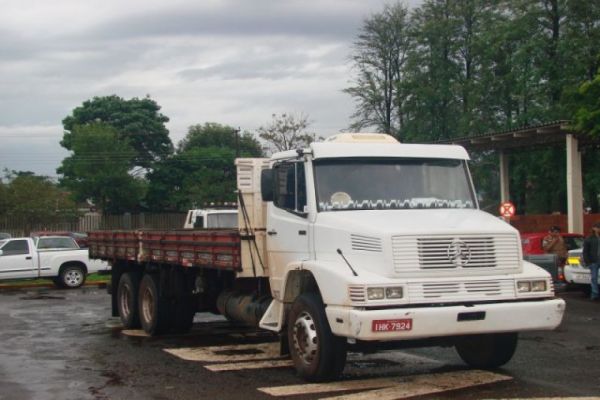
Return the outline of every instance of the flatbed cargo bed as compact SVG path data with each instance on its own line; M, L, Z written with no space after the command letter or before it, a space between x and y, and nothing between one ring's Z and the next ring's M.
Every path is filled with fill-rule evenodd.
M179 265L185 267L193 267L214 268L238 271L241 270L241 242L240 235L237 229L203 229L199 230L118 230L94 231L89 233L88 241L90 258L101 259L111 262L122 261L131 261L145 263Z

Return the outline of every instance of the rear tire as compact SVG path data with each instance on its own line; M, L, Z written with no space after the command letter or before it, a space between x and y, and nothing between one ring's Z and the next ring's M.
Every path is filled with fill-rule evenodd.
M306 293L299 296L294 302L290 311L287 325L290 354L298 374L307 381L316 382L328 381L338 378L344 369L347 354L345 338L333 335L326 317L325 308L321 299L316 293Z
M129 272L121 274L117 290L117 301L118 313L123 325L127 329L134 329L140 327L138 300L139 294L140 278L138 273Z
M140 284L138 297L139 315L141 325L145 332L151 335L158 335L167 331L168 325L168 305L164 299L160 296L159 284L159 280L157 276L153 274L145 274L142 279Z
M61 286L65 288L72 289L81 287L84 283L86 279L86 271L82 266L78 265L67 265L62 267L59 275L59 279Z
M474 335L461 338L459 342L455 345L456 350L463 361L471 367L485 369L495 369L509 362L515 353L518 341L518 333L500 333L498 334Z

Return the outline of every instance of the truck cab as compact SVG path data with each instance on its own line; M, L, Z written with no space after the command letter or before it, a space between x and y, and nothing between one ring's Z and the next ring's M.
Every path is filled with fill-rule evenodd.
M348 344L445 340L456 347L463 360L476 367L496 367L509 361L515 351L518 331L553 329L561 322L565 301L554 298L552 279L546 271L523 260L519 233L507 223L479 209L467 163L470 157L460 146L401 144L390 136L378 134L341 134L303 150L276 153L271 160L271 168L262 172L262 199L267 202L266 223L269 278L273 301L260 323L263 328L278 331L286 329L291 353L297 369L304 378L316 380L337 374Z

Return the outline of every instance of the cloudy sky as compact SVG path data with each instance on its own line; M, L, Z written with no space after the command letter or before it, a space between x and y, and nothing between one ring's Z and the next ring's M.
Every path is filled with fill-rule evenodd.
M352 100L341 91L352 80L352 71L348 59L353 41L365 17L383 9L386 0L324 0L314 1L280 0L100 0L0 0L0 154L0 169L25 170L52 176L67 152L58 145L62 135L61 120L85 100L97 96L116 94L125 98L150 96L162 106L162 112L171 119L168 125L172 141L176 143L185 135L188 126L198 123L219 122L251 131L268 122L272 113L292 112L308 114L312 123L311 129L321 136L328 136L347 127L353 108ZM409 7L421 0L404 0Z

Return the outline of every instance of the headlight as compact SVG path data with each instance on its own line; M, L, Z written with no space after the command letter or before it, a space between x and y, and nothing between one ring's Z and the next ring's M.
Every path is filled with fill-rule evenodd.
M403 288L401 287L386 287L385 292L386 298L391 299L398 299L403 297Z
M531 284L531 291L534 292L543 292L547 290L546 280L540 280L538 281L532 281Z
M520 293L530 292L531 290L531 283L528 281L518 281L517 284L517 291Z
M538 292L543 292L547 291L548 286L546 280L534 280L530 281L517 281L517 290L519 293Z
M379 300L384 299L384 288L367 288L367 296L368 300Z

